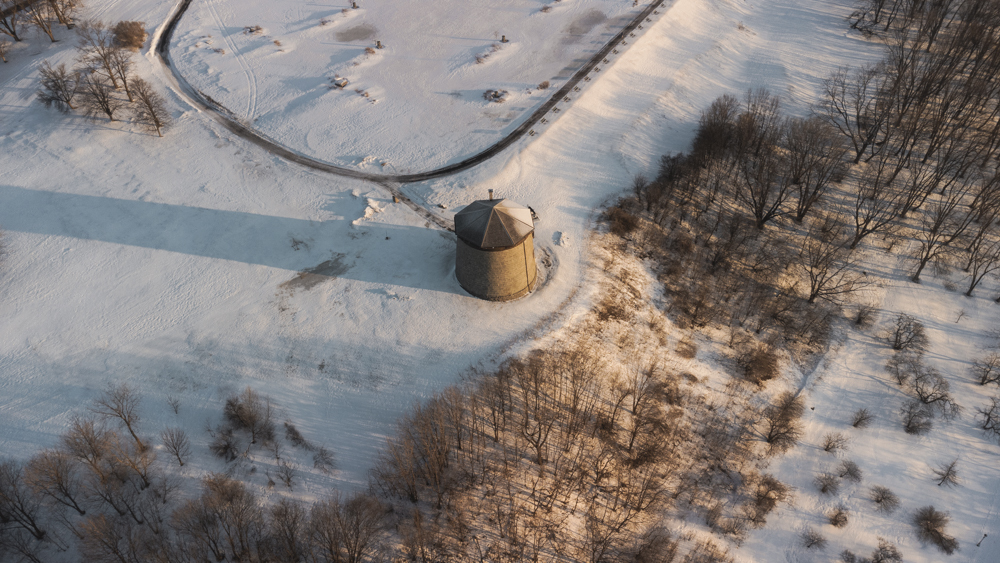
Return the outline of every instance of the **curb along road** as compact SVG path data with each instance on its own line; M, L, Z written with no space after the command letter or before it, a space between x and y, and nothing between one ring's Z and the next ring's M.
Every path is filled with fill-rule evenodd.
M447 176L469 169L495 156L528 133L535 133L532 128L561 101L565 98L627 38L634 35L634 31L642 25L666 0L654 0L635 18L609 41L557 91L522 123L501 140L480 152L459 162L425 172L406 174L374 174L335 165L300 154L274 141L247 125L226 108L190 85L170 62L169 44L177 25L191 4L192 0L183 0L167 22L154 47L155 54L162 64L168 68L180 86L196 105L208 112L221 124L235 134L286 160L317 170L345 177L372 181L389 190L391 194L427 220L447 230L452 230L451 222L440 217L426 208L417 204L400 192L399 188L389 183L401 184L417 182Z

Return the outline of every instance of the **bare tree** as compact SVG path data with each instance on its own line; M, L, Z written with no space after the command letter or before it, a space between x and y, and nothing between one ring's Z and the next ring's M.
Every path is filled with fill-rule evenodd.
M810 527L801 533L802 546L808 549L814 548L823 549L827 546L827 539L818 531Z
M53 14L50 6L47 2L41 1L24 1L22 4L27 20L33 25L42 31L49 37L51 42L56 42L52 30L52 21Z
M112 49L110 56L111 69L125 91L129 102L134 102L132 83L132 72L133 68L132 51L124 48Z
M80 74L76 71L68 71L62 62L56 67L52 67L46 59L39 68L40 78L40 88L38 92L38 97L46 107L54 106L61 111L68 111L75 108L73 102L79 90L80 82Z
M184 466L184 460L191 454L190 443L185 433L182 429L176 428L167 428L161 432L161 438L164 446L168 452L176 458L180 466Z
M386 521L386 509L373 497L362 494L355 494L343 499L338 493L317 502L311 507L308 534L311 550L325 561L342 561L346 563L361 563L379 551L379 539L384 533Z
M959 484L958 470L957 468L958 460L957 458L946 464L942 464L937 468L932 470L933 473L938 486L945 485L954 486Z
M82 84L83 108L90 116L106 115L110 121L115 121L115 114L124 106L124 102L117 97L114 92L115 88L107 79L100 75L93 73L83 79Z
M10 522L16 527L22 528L28 532L36 539L40 540L46 537L46 531L42 526L41 503L24 481L24 465L19 462L8 460L0 463L0 515L4 522Z
M977 411L980 427L984 432L996 439L1000 440L1000 397L992 397L989 404L982 408L977 407Z
M45 450L31 458L28 463L25 480L35 493L43 495L56 502L74 510L80 515L85 515L86 511L83 505L83 498L84 494L82 481L80 476L78 462L65 452L58 449Z
M774 451L784 451L794 446L801 434L799 419L804 411L804 406L801 399L793 394L786 391L779 395L774 402L764 410L761 430L765 440Z
M862 171L854 196L853 216L856 230L849 248L854 249L863 239L872 234L888 232L892 230L902 192L896 186L895 177L886 160L881 157Z
M907 434L918 435L922 435L927 433L932 429L933 423L933 412L926 406L917 401L908 401L903 404L900 411L903 421L904 430Z
M971 370L977 381L981 385L985 385L989 383L1000 383L1000 353L993 352L984 357L974 360Z
M1000 270L1000 238L990 238L982 237L974 241L970 251L970 255L967 270L970 275L970 283L965 295L971 297L975 289L986 276Z
M946 534L944 529L950 520L947 513L938 511L932 506L926 506L917 510L913 517L913 523L917 530L917 537L923 541L934 544L943 552L950 555L959 550L957 540L953 537Z
M81 462L96 476L102 481L109 479L111 470L108 466L110 444L113 438L113 434L91 418L74 418L68 431L62 435L61 440L67 453Z
M784 145L788 153L787 163L789 168L788 173L797 193L796 207L794 215L795 221L801 222L814 205L823 197L832 183L840 181L846 170L843 162L847 149L842 139L830 125L816 116L808 119L794 118L787 123L784 139Z
M115 53L119 48L114 44L113 33L101 21L95 22L85 22L76 28L79 38L78 49L80 53L80 59L83 64L97 71L110 81L113 88L117 90L119 87L117 75L114 69L114 59Z
M81 539L80 543L81 553L87 560L97 563L129 563L154 560L157 549L169 549L157 535L153 533L149 527L137 524L132 519L101 514L90 516L80 524Z
M136 428L140 422L139 408L141 400L141 396L136 389L127 383L123 382L115 384L110 384L102 394L94 400L94 404L91 409L94 413L104 417L116 419L128 430L140 450L146 450L145 446L136 433Z
M735 155L738 178L734 184L734 198L754 217L755 225L759 231L770 221L786 212L784 204L792 194L792 179L785 171L784 160L779 149L784 128L781 119L779 98L764 90L747 91L744 103L744 110L737 118L734 133Z
M844 435L840 433L831 433L824 435L822 445L824 451L830 453L846 449L849 442L849 439Z
M302 505L293 500L283 497L269 509L270 533L272 540L269 552L274 559L280 561L307 561L308 548L307 539L308 513Z
M259 394L248 386L242 393L228 396L224 408L224 415L229 423L238 429L247 431L250 435L252 445L259 440L265 443L269 443L274 439L276 427L273 420L274 410L270 398Z
M970 189L969 184L960 184L934 202L925 218L923 228L917 231L916 237L920 244L917 256L918 265L916 271L911 277L912 281L919 282L921 273L928 262L932 259L937 257L952 243L965 232L972 223L976 216L972 209L960 205L965 202Z
M73 26L73 19L76 12L82 3L78 0L45 0L61 25L66 25L68 29Z
M19 29L25 18L24 8L22 0L0 0L0 33L9 36L15 41L21 41Z
M950 385L939 372L930 368L926 368L919 371L914 378L913 389L921 403L937 409L947 418L952 418L958 415L961 409L954 400L950 393Z
M927 340L926 331L922 323L921 323L911 316L900 312L887 332L886 337L893 350L902 351L910 350L921 351L927 346Z
M845 478L853 482L857 483L862 481L862 471L856 463L850 460L844 460L841 464L838 472L839 478Z
M869 497L877 506L878 511L887 514L892 514L899 506L900 502L897 496L889 489L883 486L873 486L870 491Z
M855 412L852 418L852 426L856 428L865 428L869 426L873 418L868 409L862 408Z
M5 64L9 61L6 57L10 44L6 39L0 38L0 58Z
M803 241L801 249L801 259L798 263L808 277L809 285L808 303L813 303L818 299L837 304L846 296L869 285L860 273L854 271L856 260L845 240L840 239L838 227L834 233L828 234L818 233L815 225L810 228L809 236Z
M822 116L847 138L852 145L855 153L854 163L857 164L866 151L875 144L884 124L890 115L888 101L881 94L887 79L885 69L880 65L868 65L851 72L846 68L842 68L824 81L824 94L821 104Z

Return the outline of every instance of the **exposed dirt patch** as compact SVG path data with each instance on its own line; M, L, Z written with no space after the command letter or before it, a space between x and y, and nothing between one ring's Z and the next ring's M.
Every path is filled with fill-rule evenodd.
M377 32L376 28L370 24L364 23L335 33L336 41L344 42L348 42L372 39Z
M300 289L309 290L318 285L326 281L331 280L347 272L352 267L343 262L346 255L337 253L332 259L323 262L317 266L300 271L295 277L281 284L280 288L292 291Z

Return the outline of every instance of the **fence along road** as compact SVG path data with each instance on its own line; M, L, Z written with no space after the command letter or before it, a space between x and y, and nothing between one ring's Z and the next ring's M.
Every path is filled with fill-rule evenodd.
M502 139L478 153L456 163L424 172L405 174L375 174L335 165L300 154L274 141L247 125L230 111L207 95L192 87L171 63L168 45L177 26L193 0L182 0L166 24L155 45L155 54L162 64L168 69L194 105L207 112L218 122L238 136L259 146L270 153L292 162L317 170L341 176L374 182L386 189L396 198L429 221L447 230L452 230L451 223L405 196L398 188L398 184L417 182L447 176L469 169L495 156L528 133L534 134L533 128L583 81L620 45L624 44L645 21L652 21L651 16L666 0L654 0L586 62L570 79L523 122Z

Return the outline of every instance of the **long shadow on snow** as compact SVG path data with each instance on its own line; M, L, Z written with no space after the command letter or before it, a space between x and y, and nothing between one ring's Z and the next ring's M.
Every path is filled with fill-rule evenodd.
M360 281L463 294L452 274L454 235L435 229L367 222L355 227L348 218L318 221L169 204L35 190L0 184L0 228L10 231L76 238L260 265L302 273L289 282L290 289L308 289L330 278L341 277ZM355 267L365 254L369 254L362 267ZM362 200L357 203L359 214L365 208Z

